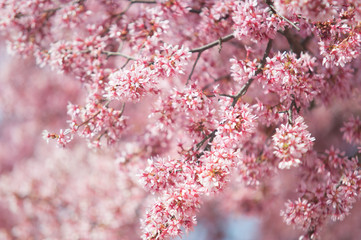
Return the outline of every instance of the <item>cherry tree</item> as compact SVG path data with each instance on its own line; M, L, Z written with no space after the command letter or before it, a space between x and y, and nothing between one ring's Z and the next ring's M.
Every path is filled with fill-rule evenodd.
M11 56L3 55L0 95L0 239L172 239L192 230L199 220L210 223L210 228L229 215L251 215L260 218L263 239L324 239L361 239L361 205L358 199L361 193L361 163L358 156L361 152L360 88L361 46L361 3L357 0L287 0L206 0L0 0L0 29L3 46ZM217 239L210 229L208 239Z

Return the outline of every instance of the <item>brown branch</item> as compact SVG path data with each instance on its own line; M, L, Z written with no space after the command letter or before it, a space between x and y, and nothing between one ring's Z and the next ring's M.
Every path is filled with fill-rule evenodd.
M201 9L190 9L189 12L192 13L200 14L202 11Z
M121 68L122 69L124 69L130 61L130 59L127 59L127 60L123 65Z

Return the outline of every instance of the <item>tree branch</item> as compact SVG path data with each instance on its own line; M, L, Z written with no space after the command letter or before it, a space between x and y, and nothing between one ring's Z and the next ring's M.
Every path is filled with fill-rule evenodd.
M210 143L212 142L216 135L217 129L214 130L209 134L202 139L201 142L197 143L196 146L196 150L195 150L197 153L207 140L209 140L206 146L200 153L198 156L198 158L204 154L204 151L206 151L210 150Z
M296 23L294 23L282 15L276 10L271 1L272 0L266 0L267 5L270 7L272 12L276 15L280 17L290 24L291 25L296 29L299 31L300 31L300 28L299 27L294 24Z
M193 49L190 50L191 53L199 52L203 52L204 51L220 44L224 42L226 42L234 38L233 32L232 34L230 34L224 37L220 38L220 39L205 45L204 46Z

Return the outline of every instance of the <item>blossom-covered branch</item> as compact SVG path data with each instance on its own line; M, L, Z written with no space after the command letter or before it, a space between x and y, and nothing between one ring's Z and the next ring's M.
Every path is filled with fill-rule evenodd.
M0 29L3 45L13 57L4 54L0 93L0 239L90 239L159 240L180 237L195 227L206 226L207 240L219 235L213 231L225 231L228 216L253 215L259 219L259 238L280 239L296 239L300 232L285 228L287 224L301 229L303 239L361 239L359 227L361 176L359 155L361 151L360 90L361 5L358 1L303 1L265 0L223 1L162 0L96 1L2 0L0 4ZM48 144L40 139L41 132ZM53 141L62 147L55 149ZM335 225L330 220L343 222Z

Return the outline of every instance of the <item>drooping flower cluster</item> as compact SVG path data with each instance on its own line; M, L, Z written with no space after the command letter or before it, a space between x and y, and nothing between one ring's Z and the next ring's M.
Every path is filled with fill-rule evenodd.
M140 177L141 177L141 181L146 189L155 193L160 192L166 189L176 185L177 182L183 181L186 177L187 171L187 167L184 166L180 160L166 159L158 158L160 159L150 159L147 168L143 172Z
M49 139L56 139L59 145L63 147L70 143L74 136L76 134L88 140L90 147L100 147L102 144L102 139L106 139L107 144L110 145L118 141L123 133L127 125L126 122L126 117L123 116L123 109L119 110L115 110L114 108L109 108L106 103L104 105L100 103L96 104L94 102L87 104L85 108L69 103L68 108L68 114L72 118L69 121L70 128L63 131L62 129L59 134L51 133L45 130L43 133L43 138L49 141Z
M198 179L204 190L207 194L210 193L219 191L225 187L226 183L230 181L230 175L235 167L236 162L240 157L240 153L229 147L225 145L226 143L222 142L218 142L219 139L215 139L210 151L205 153L200 159L202 164L199 170Z

